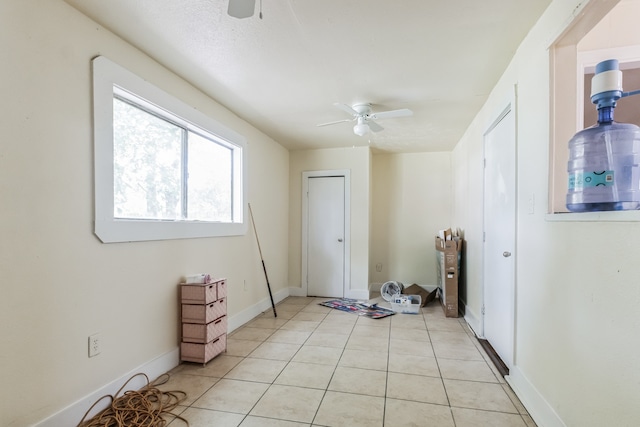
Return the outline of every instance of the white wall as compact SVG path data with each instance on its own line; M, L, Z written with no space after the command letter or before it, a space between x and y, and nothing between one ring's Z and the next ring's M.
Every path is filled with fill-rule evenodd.
M635 251L640 234L638 222L570 222L547 215L549 155L549 46L573 19L581 1L554 0L518 50L514 59L494 89L489 99L452 153L454 184L454 221L466 229L467 306L478 315L482 302L481 288L482 220L482 136L515 83L518 89L517 106L517 192L517 245L516 256L517 284L515 364L510 380L539 426L637 426L640 414L637 398L640 393L640 319L636 312L640 302L640 268ZM534 214L528 214L528 200L533 195L536 201Z
M302 172L309 171L349 169L351 180L351 198L350 202L351 210L351 248L350 259L351 265L350 288L360 294L368 289L369 282L368 273L369 251L371 155L368 147L347 148L295 151L290 153L289 217L290 221L289 236L289 282L292 288L301 288L302 283L301 276L302 265L301 252L302 238L301 234L302 224Z
M114 244L102 244L93 234L93 143L90 60L97 55L106 56L244 135L249 143L249 193L273 290L287 289L289 158L286 150L144 54L58 0L3 0L0 4L0 79L2 136L0 146L0 270L2 277L0 304L0 426L26 426L43 419L141 365L175 350L178 343L177 285L183 275L205 271L228 279L230 318L268 297L254 236L250 233L239 237ZM87 337L96 331L102 333L102 354L92 359L87 358ZM243 280L247 281L248 292L243 291Z
M408 285L415 283L430 286L436 286L436 270L434 240L438 230L454 226L451 222L452 189L451 184L451 155L447 152L436 152L432 153L388 154L373 154L371 251L369 267L370 280L374 283L383 283L390 280L396 280ZM376 266L380 262L382 266L381 272L376 272Z

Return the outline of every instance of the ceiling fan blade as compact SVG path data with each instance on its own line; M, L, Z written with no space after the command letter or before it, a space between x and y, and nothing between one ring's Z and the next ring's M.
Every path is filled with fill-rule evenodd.
M351 115L356 116L357 116L360 114L350 106L345 104L338 103L334 103L334 107L335 106L340 109Z
M256 0L229 0L228 10L228 14L231 16L239 19L246 18L253 16L255 10L255 6Z
M347 119L336 121L326 123L318 124L315 126L319 127L331 125L337 124L345 122L350 122L355 120L355 118L353 119Z
M381 112L374 113L368 116L373 119L383 119L397 117L401 117L414 115L412 111L408 109L399 109L397 110L393 110Z
M375 132L379 132L385 129L377 123L371 120L369 120L365 123L367 123L371 131Z

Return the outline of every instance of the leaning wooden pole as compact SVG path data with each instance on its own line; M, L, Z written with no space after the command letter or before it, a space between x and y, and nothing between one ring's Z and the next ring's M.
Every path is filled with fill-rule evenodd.
M261 260L264 273L271 302L272 307L273 311L274 317L277 317L276 309L275 306L269 281L265 264L261 250L257 230L255 224L253 215L250 203L248 205L252 223L257 243Z

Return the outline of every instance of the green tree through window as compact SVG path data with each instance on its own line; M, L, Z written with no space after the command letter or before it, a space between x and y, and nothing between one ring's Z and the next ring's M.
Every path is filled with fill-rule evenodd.
M114 102L114 214L115 218L170 220L189 219L207 221L230 221L232 213L232 150L214 141L146 111L128 101L115 97Z
M95 218L94 227L96 236L105 243L243 235L247 230L246 214L247 170L246 165L248 146L243 136L207 115L200 109L181 100L106 58L99 56L92 60L93 81Z

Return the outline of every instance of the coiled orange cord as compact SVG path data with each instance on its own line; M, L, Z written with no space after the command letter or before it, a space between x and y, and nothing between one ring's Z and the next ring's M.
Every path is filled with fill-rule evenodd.
M170 412L186 399L186 393L182 391L160 391L157 386L167 383L170 374L164 374L157 378L154 382L150 382L146 374L138 373L129 378L114 396L106 395L97 400L88 410L78 425L80 427L163 427L174 419L179 419L189 425L188 420ZM126 391L122 396L118 396L131 380L139 375L146 378L147 385L136 391ZM111 405L85 422L87 416L99 402L107 398L111 400Z

